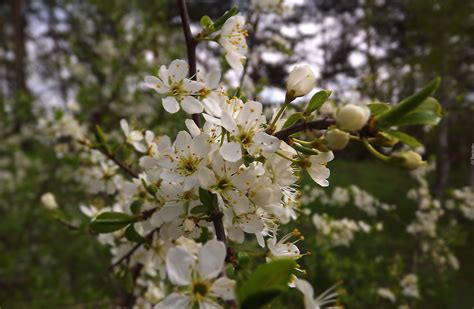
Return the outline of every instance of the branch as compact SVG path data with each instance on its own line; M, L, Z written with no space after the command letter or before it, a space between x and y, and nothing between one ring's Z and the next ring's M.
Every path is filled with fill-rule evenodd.
M197 67L196 56L196 50L197 42L193 36L191 30L190 25L191 23L186 4L186 0L177 0L178 2L181 20L184 35L186 44L187 53L189 68L189 72L188 74L190 79L196 80ZM200 114L193 114L192 117L197 126L200 127Z
M326 129L331 125L335 124L335 120L327 118L308 122L301 122L284 129L273 134L276 137L284 141L288 141L289 136L296 133L303 131L310 130L319 130Z
M110 265L108 269L111 270L126 260L130 259L130 258L133 254L136 251L144 244L142 243L137 243L136 245L132 247L129 251L118 260L114 263L111 265ZM159 230L159 228L156 228L146 235L145 238L151 241L153 233Z
M139 175L124 163L119 160L115 155L106 150L101 147L98 147L79 141L83 144L90 147L92 149L98 150L100 152L113 162L127 174L129 175L133 178L139 178Z

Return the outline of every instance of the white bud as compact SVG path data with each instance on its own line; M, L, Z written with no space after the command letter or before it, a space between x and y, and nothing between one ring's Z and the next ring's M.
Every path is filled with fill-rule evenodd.
M303 96L309 93L315 86L316 78L311 68L307 65L302 66L297 66L291 71L287 81L287 92L290 93L294 97L298 97Z
M325 145L332 150L340 150L344 149L347 145L349 141L350 137L350 134L346 132L342 131L338 129L330 129L326 131L325 136Z
M399 158L403 159L403 160L400 164L404 167L411 170L415 169L426 164L426 162L422 160L422 157L417 153L413 151L410 150L408 151L392 154L392 157Z
M355 131L362 129L367 122L370 116L370 110L365 106L360 106L352 104L347 104L338 111L336 115L336 121L340 129L350 132Z
M57 201L56 203L55 196L51 193L50 192L43 194L41 197L41 201L45 207L46 208L50 210L53 210L58 208Z

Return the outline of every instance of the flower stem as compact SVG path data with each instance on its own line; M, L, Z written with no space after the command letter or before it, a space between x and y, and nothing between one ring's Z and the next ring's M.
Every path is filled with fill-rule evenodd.
M384 155L375 149L369 142L366 138L363 138L362 141L364 145L369 151L372 154L379 159L383 161L388 161L389 159L389 157L385 155Z

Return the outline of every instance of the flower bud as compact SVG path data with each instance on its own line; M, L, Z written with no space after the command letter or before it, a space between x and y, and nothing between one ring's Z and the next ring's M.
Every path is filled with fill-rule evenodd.
M307 64L302 66L297 66L291 71L287 81L287 91L290 95L290 96L294 98L306 95L315 87L316 77L311 69Z
M350 137L350 134L335 128L334 129L330 129L326 131L325 136L325 143L328 148L332 150L340 150L344 149L347 145L349 141Z
M53 210L58 208L57 201L56 203L55 197L52 193L48 192L49 193L46 193L41 196L41 201L45 207L46 208L49 210Z
M362 129L367 122L370 116L370 110L364 106L360 106L352 104L347 104L338 111L336 115L336 121L340 129L350 132L355 131Z
M413 151L409 150L404 152L396 153L391 155L391 159L393 159L397 163L402 166L411 170L415 169L421 166L426 164L426 162L422 160L422 157L417 153Z

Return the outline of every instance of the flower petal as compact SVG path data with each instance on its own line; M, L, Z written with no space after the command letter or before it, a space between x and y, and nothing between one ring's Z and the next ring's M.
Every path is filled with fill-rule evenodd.
M179 111L180 107L179 104L175 98L171 96L165 98L163 98L162 103L163 106L166 111L172 114L173 114Z
M190 96L185 96L187 97L184 97L181 103L181 105L184 111L189 114L195 114L200 113L203 111L203 107L201 102L195 98Z
M200 249L199 254L198 266L197 269L200 276L204 279L216 278L223 269L225 259L226 255L226 248L223 242L216 240L210 240Z
M172 293L154 307L154 309L186 309L190 307L190 299L188 296L177 294L179 293Z
M191 271L194 267L195 263L193 256L186 250L182 248L178 247L172 247L168 252L166 256L166 267L169 280L174 284L180 286L185 286L191 284Z
M188 73L188 65L185 61L181 60L177 59L179 60L173 60L169 66L168 70L170 78L173 82L177 82L181 81L185 78Z
M208 88L213 89L217 88L221 77L221 72L218 70L213 70L206 76L206 80L205 83Z
M235 299L235 281L230 279L226 277L221 277L215 281L211 288L211 293L216 296L225 300L231 300Z
M226 143L220 148L219 152L225 160L232 162L235 162L241 159L242 157L241 145L239 143L233 142L229 142L231 143Z

